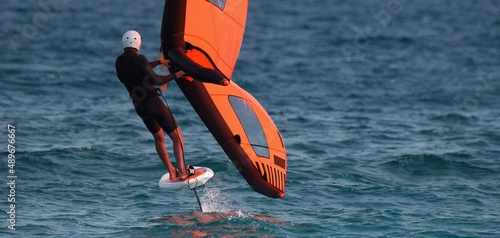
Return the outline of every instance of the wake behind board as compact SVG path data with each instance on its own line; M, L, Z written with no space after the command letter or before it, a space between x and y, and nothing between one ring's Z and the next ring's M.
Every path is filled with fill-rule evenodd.
M168 173L162 176L159 182L159 187L163 189L170 190L193 189L204 184L211 178L214 176L214 172L210 168L204 167L198 167L194 166L195 174L188 177L182 180L178 178L171 180L169 178L170 174Z

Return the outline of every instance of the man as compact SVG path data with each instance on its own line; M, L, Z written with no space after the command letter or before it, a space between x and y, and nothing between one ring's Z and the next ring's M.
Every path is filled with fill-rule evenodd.
M124 53L118 57L115 64L119 80L124 84L133 100L134 107L137 113L142 119L148 129L153 135L155 142L155 147L158 154L164 164L167 168L170 174L170 180L178 177L181 179L188 177L185 166L184 159L183 136L173 116L170 111L160 99L158 95L157 90L154 86L165 84L172 80L183 76L185 72L181 71L167 76L159 76L151 69L162 62L158 61L149 63L144 55L138 54L141 44L141 35L137 32L132 30L126 32L123 36L122 40ZM178 168L177 172L170 162L164 142L164 137L163 130L167 133L173 143L174 154Z

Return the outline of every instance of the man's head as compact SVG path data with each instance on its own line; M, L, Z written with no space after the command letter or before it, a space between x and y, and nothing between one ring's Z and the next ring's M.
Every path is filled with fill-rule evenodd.
M138 50L139 51L141 44L141 38L140 34L136 31L132 30L128 30L123 36L122 39L123 48L134 48Z

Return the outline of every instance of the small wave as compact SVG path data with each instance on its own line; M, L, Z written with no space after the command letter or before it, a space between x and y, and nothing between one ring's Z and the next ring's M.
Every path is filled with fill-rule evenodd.
M486 176L495 174L495 172L490 169L477 166L467 161L462 161L459 159L470 158L470 155L461 153L451 153L443 155L429 154L415 154L403 155L383 164L390 172L401 177L409 177L413 178L422 177L433 177L448 176L461 177L471 179L480 179Z
M460 113L448 113L440 115L429 118L434 121L439 121L449 123L465 123L463 124L470 122L470 121L478 118L473 117L469 117L464 115Z

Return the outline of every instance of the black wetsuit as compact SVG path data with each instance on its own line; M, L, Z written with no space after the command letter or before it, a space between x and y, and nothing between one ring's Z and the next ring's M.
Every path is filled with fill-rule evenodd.
M178 77L174 73L167 76L158 76L151 68L158 65L159 61L149 63L145 57L134 50L126 48L122 55L117 58L115 63L118 79L124 84L133 100L134 107L138 115L141 117L149 131L153 134L157 133L162 128L165 132L169 133L177 129L178 125L170 111L161 100L158 95L157 90L154 86L164 84Z

